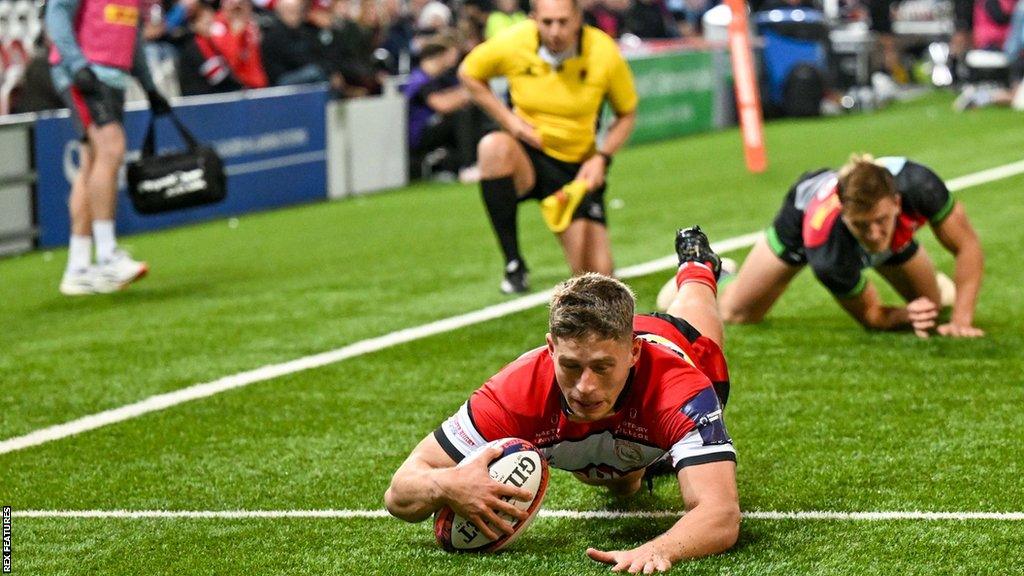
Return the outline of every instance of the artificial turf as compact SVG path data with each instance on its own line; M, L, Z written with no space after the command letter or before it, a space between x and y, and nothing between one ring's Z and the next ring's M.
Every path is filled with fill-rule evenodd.
M457 185L420 185L394 193L265 213L124 239L153 269L152 276L122 294L67 300L56 291L65 253L36 253L0 262L0 440L199 382L321 351L505 300L496 290L501 265L475 188ZM1024 346L1019 188L1024 176L1015 176L958 193L987 250L987 275L976 319L988 337L963 341L864 332L845 316L808 272L800 275L763 325L728 328L726 349L734 386L725 418L739 453L738 480L744 510L1023 512ZM390 475L415 443L455 409L486 377L525 350L543 342L545 311L540 308L259 384L0 457L0 504L20 509L238 510L378 509ZM586 574L606 571L583 557L585 546L634 546L669 526L670 520L539 520L508 553L487 557L445 554L433 544L430 527L383 519L227 520L14 518L14 574L451 574ZM735 130L628 149L617 158L608 199L614 249L620 267L667 255L675 227L699 222L717 240L766 226L792 181L803 170L840 163L853 151L909 155L949 179L1020 159L1024 135L1011 111L987 110L955 116L945 95L866 115L768 125L770 171L756 176L745 173ZM1015 574L1024 566L1024 525L1019 521L746 521L737 550L676 569L695 574ZM653 493L620 502L556 472L544 508L578 510L678 510L678 487L661 481ZM548 287L567 274L560 252L529 204L521 213L522 241L536 288ZM630 281L648 310L665 273ZM940 266L950 272L951 259L924 230L918 235Z

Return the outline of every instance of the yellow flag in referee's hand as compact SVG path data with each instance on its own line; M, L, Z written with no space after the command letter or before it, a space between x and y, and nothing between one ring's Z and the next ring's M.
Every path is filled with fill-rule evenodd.
M589 187L587 181L578 179L570 182L554 193L543 199L540 203L541 212L546 224L553 233L560 233L566 230L570 224L574 213L587 193Z

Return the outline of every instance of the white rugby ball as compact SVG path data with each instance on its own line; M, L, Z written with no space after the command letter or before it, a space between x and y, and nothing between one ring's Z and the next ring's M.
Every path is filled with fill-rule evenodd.
M513 534L506 534L492 526L493 531L499 534L499 538L493 540L484 535L472 522L457 514L448 505L435 512L435 537L444 549L450 552L495 552L511 544L528 526L541 506L547 488L549 475L547 462L541 453L528 441L516 438L505 438L488 443L485 447L496 446L502 448L502 454L489 463L490 477L495 481L524 488L533 494L532 501L508 500L517 508L528 511L529 515L525 520L519 521L504 513L498 513L513 526ZM482 448L459 464L464 465L482 453Z
M955 303L957 290L954 281L947 275L942 272L936 272L936 279L940 292L940 307L950 307Z

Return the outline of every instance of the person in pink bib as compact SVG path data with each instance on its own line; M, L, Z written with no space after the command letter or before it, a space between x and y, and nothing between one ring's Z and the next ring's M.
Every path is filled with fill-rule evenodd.
M153 82L144 57L140 21L140 0L50 0L46 6L45 25L52 44L49 59L54 86L61 93L82 136L79 159L80 169L73 182L69 202L71 228L68 263L60 285L60 292L70 296L113 292L124 288L147 274L148 264L135 260L117 246L114 224L117 194L117 177L124 159L126 146L123 119L125 92L130 76L136 76L145 91L153 114L170 113L170 107ZM95 263L91 256L95 239Z

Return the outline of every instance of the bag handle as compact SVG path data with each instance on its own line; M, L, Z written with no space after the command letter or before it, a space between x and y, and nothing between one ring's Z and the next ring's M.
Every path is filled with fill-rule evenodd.
M165 115L170 118L172 122L185 142L189 151L194 152L199 146L199 142L194 136L177 117L172 111ZM142 157L153 157L155 154L155 126L158 115L152 114L150 118L142 149Z

